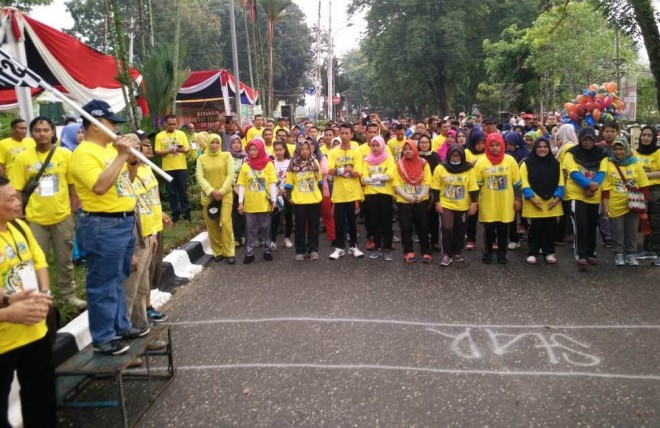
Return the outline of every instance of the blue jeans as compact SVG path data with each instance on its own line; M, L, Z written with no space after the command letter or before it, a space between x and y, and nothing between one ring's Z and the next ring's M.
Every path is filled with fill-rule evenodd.
M135 247L135 239L133 233L135 217L112 218L82 215L77 230L78 243L86 253L87 269L86 280L89 326L93 344L102 344L112 340L119 333L131 327L127 312L123 283L129 275L131 270L131 260Z
M172 170L166 172L174 178L171 182L167 183L167 189L168 199L174 220L178 220L181 214L187 218L190 214L189 201L186 193L187 181L187 170Z

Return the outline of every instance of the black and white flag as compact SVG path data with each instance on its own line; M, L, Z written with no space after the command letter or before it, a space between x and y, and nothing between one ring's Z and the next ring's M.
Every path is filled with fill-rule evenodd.
M39 87L40 77L27 68L16 61L4 49L0 48L0 84L11 87L21 86L34 88Z

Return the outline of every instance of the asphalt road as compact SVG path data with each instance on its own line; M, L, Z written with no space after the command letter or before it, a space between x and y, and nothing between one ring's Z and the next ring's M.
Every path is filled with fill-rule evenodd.
M526 265L524 248L509 253L509 265L483 265L478 252L467 252L466 262L443 268L438 263L405 265L398 252L394 261L346 258L329 261L330 246L323 241L320 261L294 262L294 250L281 247L274 252L275 262L264 262L259 252L255 263L243 266L241 251L236 266L213 262L190 284L179 289L167 308L173 327L177 376L139 423L145 427L218 426L406 426L660 426L660 270L645 263L638 268L614 268L610 251L600 247L601 265L579 273L567 246L558 248L559 265Z

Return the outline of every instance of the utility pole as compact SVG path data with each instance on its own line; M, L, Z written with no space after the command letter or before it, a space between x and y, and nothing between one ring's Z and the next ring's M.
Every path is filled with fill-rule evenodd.
M328 34L329 46L328 60L327 73L327 84L328 88L327 103L327 108L328 120L331 121L333 120L333 43L332 32L331 28L332 24L331 12L332 6L332 1L328 0L329 8Z
M132 66L133 64L134 49L135 27L135 21L133 16L131 16L130 21L130 27L128 35L129 39L128 62L128 64Z
M180 0L175 0L175 4L176 24L174 46L173 69L173 79L176 87L178 72L179 51L180 41L180 15L179 11L180 5L179 6ZM176 90L173 94L172 108L171 113L176 115Z
M248 54L248 65L250 85L251 89L255 89L254 82L252 63L252 51L250 43L250 34L248 25L247 14L243 8L243 15L245 30L246 38L246 42Z
M317 39L316 43L317 47L316 64L316 87L317 85L315 96L316 105L315 114L315 122L319 121L318 120L318 116L320 111L320 97L321 79L320 62L321 40L321 0L318 0L318 9L317 32Z
M152 0L148 0L149 16L150 39L150 47L153 49L155 46L154 34L153 25L153 17ZM145 58L146 56L146 49L145 51Z
M617 90L621 93L621 71L620 67L623 62L620 57L620 42L619 33L618 29L615 30L616 38L615 37L616 45L616 57L614 61L616 68Z
M230 0L230 27L232 50L233 65L235 81L235 109L239 126L242 126L241 119L241 102L240 87L239 68L237 46L235 22L234 0Z

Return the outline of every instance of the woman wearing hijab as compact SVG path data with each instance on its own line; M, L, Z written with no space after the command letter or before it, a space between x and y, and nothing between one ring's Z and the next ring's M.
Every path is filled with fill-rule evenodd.
M527 157L529 150L523 138L517 132L510 132L503 134L505 141L506 153L514 158L519 165ZM529 226L527 220L520 215L520 210L517 210L515 218L509 227L509 239L508 250L514 250L521 247L520 240L520 233L524 233ZM521 230L519 233L519 225Z
M654 258L653 266L660 266L660 152L657 142L657 137L655 129L648 125L641 128L636 156L643 167L649 181L649 190L648 215L651 231L650 235L645 236L644 245L645 257Z
M520 201L518 193L522 183L518 164L512 156L505 154L505 142L501 135L497 133L487 135L485 156L478 160L474 167L476 180L480 187L479 200L479 221L483 224L485 235L484 251L482 261L486 264L492 264L493 245L497 235L497 263L506 265L507 237L509 224L514 220L516 210L520 209Z
M439 229L440 225L439 220L439 215L435 208L435 203L438 199L434 199L434 195L431 191L429 203L428 221L430 236L430 244L433 251L441 251L441 248L439 244ZM441 162L439 154L432 151L432 143L431 138L424 134L417 142L417 145L419 152L421 158L427 161L430 167L431 173L433 175L436 168Z
M261 237L263 245L263 256L265 261L273 261L271 242L271 212L276 208L277 190L277 179L274 166L266 152L263 140L257 136L249 142L246 147L248 155L246 162L242 165L237 181L238 189L238 213L245 214L246 226L246 250L243 263L248 264L255 260L256 241Z
M234 163L232 157L229 153L220 151L222 141L220 136L216 134L210 134L208 141L208 146L204 154L196 159L196 177L201 189L201 201L203 216L206 224L214 260L220 262L226 259L229 264L235 264L235 251L232 218L233 195L232 186L234 179Z
M456 143L456 130L450 129L447 133L445 140L442 145L438 148L437 152L440 157L440 161L443 162L446 160L447 153L449 149L452 145Z
M320 166L313 153L313 146L309 139L298 146L288 166L285 188L286 192L286 198L292 206L296 224L294 241L296 254L295 260L303 261L307 252L312 260L319 260L318 250L319 244L319 224L320 206L322 198L321 191L323 178Z
M575 256L580 268L585 269L588 264L597 265L596 246L596 240L599 217L599 208L601 200L601 188L607 169L608 162L605 150L601 147L595 145L597 138L594 128L586 127L580 130L578 137L579 143L567 151L562 167L567 172L565 200L570 201L571 215L575 237L574 244Z
M393 237L392 224L393 211L392 206L392 198L394 194L392 184L392 180L394 173L394 161L388 150L383 137L377 136L370 141L371 151L364 159L362 182L364 186L365 201L364 205L370 219L374 244L374 248L369 255L370 259L375 259L382 255L386 261L392 260L391 250Z
M559 127L557 135L554 141L553 154L558 161L565 181L568 179L568 174L563 167L565 156L568 150L578 144L578 138L573 125L569 124L564 124ZM566 234L570 236L574 235L570 218L571 206L571 202L567 200L562 201L563 216L560 217L557 227L557 234L555 238L556 245L563 245Z
M548 264L556 264L555 247L555 238L557 223L557 218L563 215L561 202L564 195L564 177L561 172L559 163L551 153L550 143L546 137L540 137L535 142L532 150L521 165L522 189L523 201L522 216L531 220L527 244L528 244L527 263L536 265L539 252L543 257Z
M464 149L466 148L469 137L468 132L464 129L459 129L456 133L456 143L460 144Z
M238 187L236 183L241 168L247 157L247 153L243 149L242 140L240 136L236 134L229 136L229 152L232 158L234 165L233 171L234 175L233 180L233 189L232 220L234 235L234 244L236 248L245 244L245 219L244 215L238 212Z
M480 158L485 156L485 144L486 136L480 129L473 129L469 136L465 153L467 162L475 165ZM466 234L467 238L466 247L467 250L474 250L476 245L477 239L476 233L477 227L478 211L474 214L468 216L466 230Z
M649 182L643 166L633 154L625 138L616 138L613 144L612 153L607 168L605 179L602 186L602 211L604 216L610 219L612 245L615 256L614 262L616 266L638 266L639 263L636 258L637 248L637 237L639 225L640 214L629 210L628 202L629 196L629 187L639 188L644 194L644 200L648 202L649 196L648 188Z
M401 233L401 241L403 248L404 258L407 263L415 263L417 259L413 250L413 243L412 234L414 228L418 236L423 256L422 261L429 264L432 260L431 251L429 243L427 210L430 185L432 177L428 163L420 157L415 142L408 140L403 146L401 159L395 164L393 184L398 208L399 222Z
M442 248L444 253L440 265L447 266L453 262L464 262L461 253L465 244L465 237L467 217L476 213L479 188L475 179L472 164L466 161L464 150L460 144L455 144L449 148L446 161L441 163L434 171L431 187L435 202L435 211L442 216Z
M75 149L82 141L84 137L84 130L81 124L74 123L65 126L62 130L60 137L60 143L61 147L65 148L71 151L75 150Z

